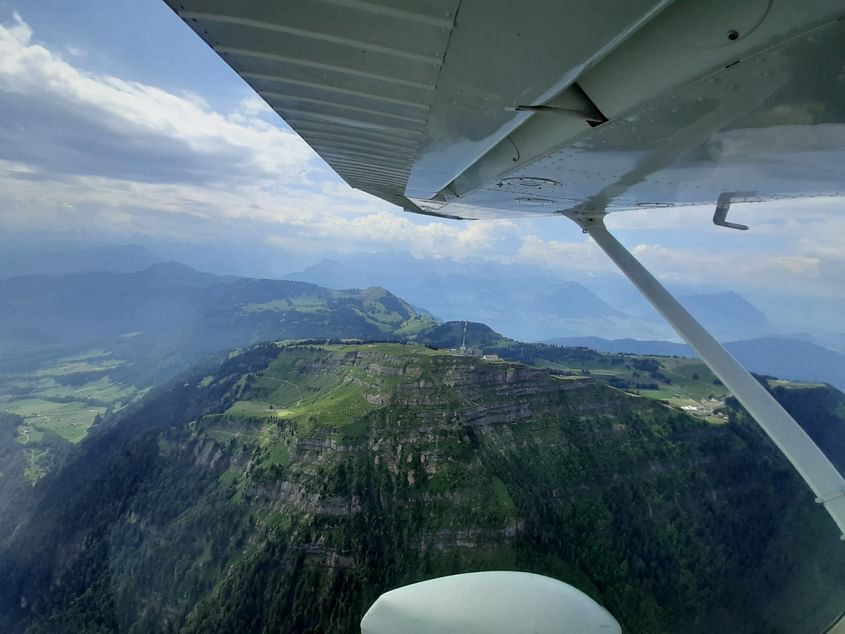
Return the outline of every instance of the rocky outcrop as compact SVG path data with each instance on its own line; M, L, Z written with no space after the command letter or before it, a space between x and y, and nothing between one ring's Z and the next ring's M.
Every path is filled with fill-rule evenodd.
M787 463L742 418L715 426L645 398L634 398L586 377L555 377L540 369L405 346L289 346L244 356L208 381L191 380L180 390L151 395L143 408L127 411L124 427L148 432L114 446L95 474L78 470L71 487L49 477L42 484L54 487L39 512L44 524L31 523L23 546L0 574L0 589L11 589L9 606L41 605L29 632L75 631L286 632L356 632L366 607L385 590L437 576L489 569L529 570L573 583L607 606L629 632L801 631L796 622L821 632L820 604L807 594L806 580L837 594L828 607L839 609L845 592L845 564L838 534ZM46 581L43 591L32 590L33 569ZM59 548L43 550L64 529ZM116 610L123 621L108 625ZM788 614L780 623L769 616Z

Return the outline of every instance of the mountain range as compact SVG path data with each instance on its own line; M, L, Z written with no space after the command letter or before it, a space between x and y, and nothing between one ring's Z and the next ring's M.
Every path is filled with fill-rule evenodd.
M380 592L422 579L471 570L514 569L549 575L575 585L607 607L629 632L819 632L845 602L845 555L834 526L784 459L740 410L731 409L729 423L713 425L649 399L623 394L588 376L556 376L546 370L405 344L263 344L197 368L152 391L142 401L100 422L64 465L31 488L32 504L0 549L0 627L10 633L95 632L356 632L361 615ZM829 388L795 388L781 393L800 420L840 430L842 395ZM0 419L0 430L17 422Z
M229 245L142 240L144 245L96 243L82 236L62 236L40 233L14 238L0 232L0 279L33 274L61 275L90 272L128 273L173 260L225 277L234 273L242 277L306 281L337 290L378 286L386 288L421 309L444 319L482 321L508 336L530 342L565 336L597 336L610 339L629 337L654 340L676 340L676 336L623 276L602 273L586 276L560 272L530 264L506 263L484 259L418 258L405 251L375 253L325 254L322 262L303 254L298 255L257 243L244 250ZM787 300L783 293L755 293L750 297L725 291L715 286L668 284L671 289L717 337L725 341L775 336L809 339L818 345L845 352L845 339L830 311L832 303Z
M535 267L478 260L420 260L406 253L354 254L339 260L326 259L303 270L285 275L285 279L300 280L336 289L378 286L388 288L414 305L422 307L444 320L467 320L485 323L509 337L525 341L545 340L557 336L636 336L640 338L666 338L674 335L659 315L621 279L622 285L596 279L590 288ZM731 292L705 293L679 292L679 300L718 337L732 339L769 335L774 330L766 315L739 294Z
M356 290L332 290L301 281L261 279L211 275L174 262L154 264L134 273L90 272L60 276L30 275L0 280L0 291L6 310L0 312L0 372L31 369L43 360L100 347L126 362L116 378L142 387L186 368L206 355L264 340L323 338L394 339L412 336L435 325L445 303L475 301L467 312L502 311L505 302L514 322L521 322L525 314L532 314L535 324L550 312L584 324L628 319L579 284L559 282L538 297L515 268L492 269L468 263L462 275L448 277L452 262L432 271L432 279L444 280L439 287L414 286L416 299L433 301L441 310L413 300L409 303L378 287ZM733 341L727 346L751 371L797 380L826 382L845 389L845 354L822 348L811 341L780 337L770 337ZM680 299L710 326L726 315L755 329L767 329L767 317L739 296L727 293L684 296ZM590 347L600 351L695 356L684 344L647 340L565 337L548 340L561 345ZM326 262L310 271L310 277L337 276L340 287L369 277L373 270ZM408 262L408 266L383 269L383 281L399 283L403 279L415 279L419 265ZM475 280L485 277L498 283L499 293L473 291ZM359 257L360 262L371 263L371 257Z
M314 283L331 288L353 288L376 285L391 289L414 305L422 307L443 320L468 320L485 323L511 337L523 340L537 339L549 332L581 332L587 323L615 331L631 320L579 283L564 280L532 268L502 265L484 261L467 261L459 263L451 260L421 261L403 252L388 255L362 254L347 257L342 261L324 260L299 272L288 274L284 278Z
M833 526L789 466L701 362L691 359L600 353L586 348L516 342L483 323L439 320L383 289L331 290L307 282L210 275L176 263L158 263L138 271L23 276L0 281L7 310L0 314L0 507L0 630L11 632L353 632L364 609L384 590L432 576L484 569L526 569L569 581L607 606L629 631L819 631L842 606L845 568ZM772 381L773 392L838 466L845 466L845 395L830 387ZM564 311L569 299L613 320L618 314L563 283L545 296L545 309Z
M116 357L132 362L128 370L142 375L140 382L185 368L203 356L266 339L351 338L381 339L407 335L434 323L433 319L414 310L411 306L382 288L336 291L301 282L216 276L173 262L153 265L141 271L126 273L97 272L55 276L33 275L0 280L0 291L5 307L0 316L0 370L24 367L29 360L96 347L106 347Z
M0 279L31 275L63 275L103 271L118 273L127 273L141 270L153 264L160 262L160 258L143 246L128 244L122 245L72 242L38 241L33 244L12 242L0 244Z

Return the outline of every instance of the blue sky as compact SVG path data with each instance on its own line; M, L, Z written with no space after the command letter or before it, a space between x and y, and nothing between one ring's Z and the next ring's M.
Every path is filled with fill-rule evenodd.
M7 235L32 231L77 232L107 240L169 240L226 245L231 250L276 249L305 261L356 251L407 250L419 257L481 258L535 265L584 283L594 274L612 274L612 266L576 227L561 218L463 223L414 216L347 187L240 79L161 2L154 0L88 0L82 4L54 0L0 1L0 230ZM617 215L608 224L663 280L680 285L704 285L740 291L769 306L790 302L791 320L813 319L836 325L842 307L840 290L845 279L845 256L840 242L845 229L839 201L812 201L739 206L734 214L753 229L742 233L712 227L712 209L651 210Z

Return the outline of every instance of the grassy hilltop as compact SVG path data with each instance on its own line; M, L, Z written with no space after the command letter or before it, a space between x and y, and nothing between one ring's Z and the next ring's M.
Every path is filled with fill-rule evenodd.
M820 631L843 603L845 561L833 525L789 467L701 362L677 357L599 353L586 348L520 343L475 322L439 322L381 288L338 291L298 282L217 277L169 263L135 273L16 278L0 283L9 308L0 317L0 628L12 632L354 632L366 607L384 590L437 575L497 568L535 571L571 582L605 604L630 632ZM832 388L760 377L839 466L845 466L845 395Z
M0 626L32 633L61 631L198 632L354 632L367 605L389 588L438 575L484 569L525 569L571 582L607 606L630 632L818 631L845 600L845 555L834 526L782 458L739 411L727 404L727 420L707 421L655 400L610 387L596 376L461 355L417 345L387 344L289 345L266 344L244 350L154 390L94 431L59 472L46 475L34 489L38 501L0 556ZM836 398L822 409L825 429L842 424Z

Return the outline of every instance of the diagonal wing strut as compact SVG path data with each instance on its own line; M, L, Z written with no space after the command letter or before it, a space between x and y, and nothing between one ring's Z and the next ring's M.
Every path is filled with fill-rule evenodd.
M824 454L794 419L774 398L666 289L607 229L604 223L605 212L572 211L564 213L582 228L610 258L685 341L690 345L704 362L734 395L795 468L836 523L845 541L845 480Z

